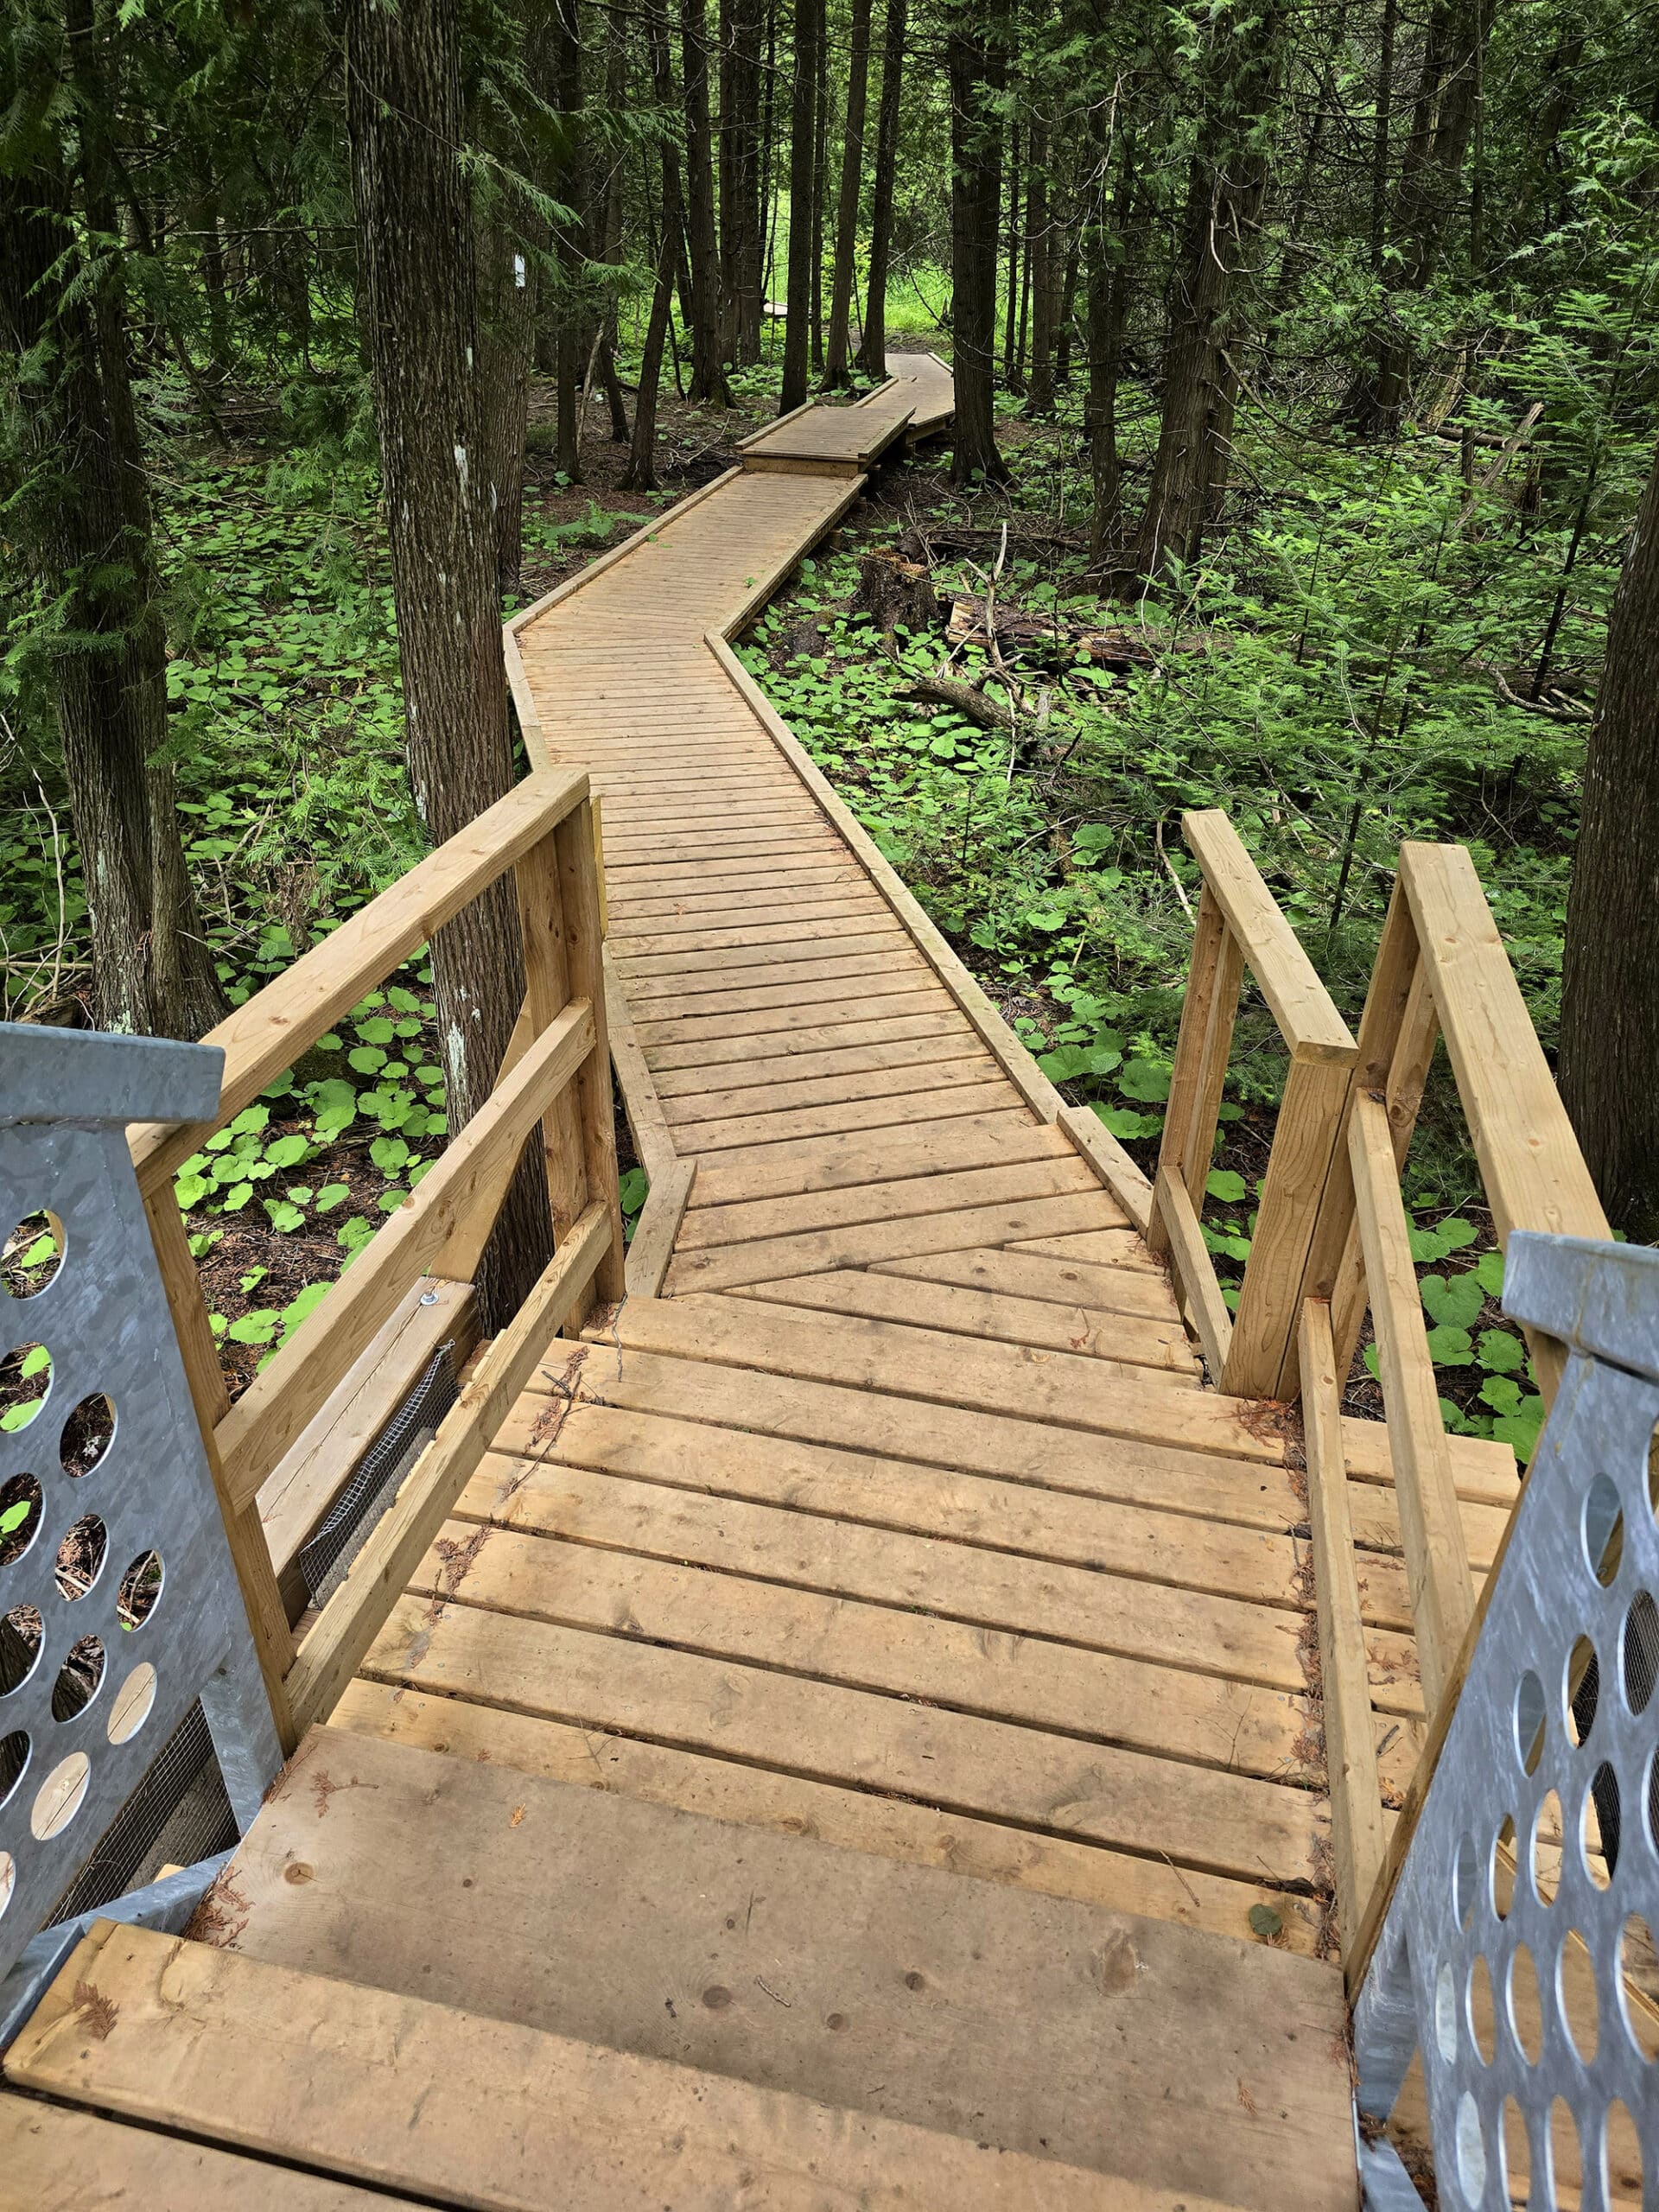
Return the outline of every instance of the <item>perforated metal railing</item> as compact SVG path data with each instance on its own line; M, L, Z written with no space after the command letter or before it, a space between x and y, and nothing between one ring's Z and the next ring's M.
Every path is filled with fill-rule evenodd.
M232 1808L245 1827L281 1758L127 1143L128 1122L200 1121L217 1110L222 1054L213 1048L0 1024L0 1236L14 1258L0 1292L0 1378L8 1387L0 1433L0 1975L8 1969L78 1878L149 1768L200 1698Z
M1360 2113L1380 2121L1391 2112L1414 2050L1422 2052L1440 2204L1468 2212L1580 2202L1585 2212L1659 2202L1659 1986L1653 1947L1659 1916L1659 1554L1654 1447L1659 1410L1659 1250L1516 1232L1508 1244L1504 1307L1569 1346L1569 1360L1511 1529L1467 1676L1355 2011ZM1386 2152L1370 2164L1370 2202L1411 2203L1402 2171Z

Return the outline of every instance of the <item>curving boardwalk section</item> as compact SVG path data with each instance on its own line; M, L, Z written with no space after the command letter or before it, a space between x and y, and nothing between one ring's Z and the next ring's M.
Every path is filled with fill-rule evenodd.
M327 1725L307 1737L188 1942L130 1929L91 1935L7 2059L11 2080L56 2101L10 2101L19 2202L204 2202L348 2211L396 2202L604 2212L1354 2212L1357 2199L1342 1985L1321 1919L1330 1876L1302 1503L1272 1411L1207 1389L1162 1273L1139 1237L1145 1185L1092 1120L1066 1109L731 656L726 644L847 508L878 456L949 420L949 371L926 355L856 407L809 409L760 433L736 468L518 620L508 661L531 751L588 769L603 804L613 1055L652 1193L629 1262L629 1297L543 1362ZM1388 1459L1359 1424L1348 1443L1382 1770L1403 1788L1422 1732ZM1474 1498L1464 1509L1478 1557L1503 1517Z

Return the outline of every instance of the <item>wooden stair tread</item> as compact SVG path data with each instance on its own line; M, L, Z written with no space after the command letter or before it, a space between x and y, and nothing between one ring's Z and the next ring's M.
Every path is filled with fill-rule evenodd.
M1099 1362L1082 1354L983 1340L964 1361L961 1340L941 1330L906 1326L856 1314L804 1312L733 1297L683 1296L662 1301L630 1301L602 1329L624 1368L630 1352L658 1353L894 1394L895 1398L934 1401L950 1413L969 1408L1064 1428L1147 1438L1247 1460L1283 1461L1283 1433L1253 1406L1210 1392L1175 1389L1152 1375L1135 1382L1101 1373ZM934 1417L912 1415L918 1429Z
M848 1786L883 1788L910 1799L1141 1854L1167 1854L1176 1864L1289 1887L1315 1885L1329 1821L1309 1791L815 1677L601 1630L410 1596L400 1601L362 1664L366 1677L775 1768Z
M1198 1363L1179 1322L1074 1306L1067 1307L963 1287L944 1286L874 1271L843 1270L836 1273L741 1287L736 1294L767 1303L858 1315L895 1324L1088 1357L1108 1369L1122 1368L1129 1380L1151 1370L1197 1385Z
M58 2098L436 2202L493 2212L544 2212L550 2201L593 2212L729 2212L739 2203L777 2212L816 2212L836 2200L878 2212L905 2212L931 2201L1007 2212L1041 2201L1062 2212L1174 2212L1178 2195L1159 2185L1144 2191L1051 2160L986 2149L963 2138L882 2119L397 1993L295 1970L204 1943L100 1922L80 1943L4 2060L8 2079Z
M328 1730L314 1732L239 1849L229 1878L247 1916L232 1940L238 1957L356 1984L842 2109L1103 2174L1266 2208L1330 2204L1351 2174L1339 1974L1322 1963L1061 1898L1021 1891L380 1740ZM398 1881L373 1878L395 1850Z
M125 2126L86 2111L14 2094L0 2094L0 2212L186 2212L186 2208L211 2207L213 2212L387 2212L409 2204L410 2200L232 2153L143 2126Z

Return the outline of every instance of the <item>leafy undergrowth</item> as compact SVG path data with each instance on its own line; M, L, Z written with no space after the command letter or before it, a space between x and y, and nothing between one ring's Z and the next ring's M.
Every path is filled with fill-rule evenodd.
M1156 1158L1200 880L1179 838L1184 809L1224 807L1351 1024L1357 1019L1402 838L1469 842L1541 1031L1551 1037L1580 737L1577 727L1504 704L1485 668L1512 662L1536 586L1510 540L1444 543L1459 493L1436 449L1383 500L1365 457L1347 454L1281 505L1260 500L1228 540L1226 559L1126 607L1104 601L1086 576L1086 538L1063 525L1074 446L1067 427L1007 426L1021 474L1012 495L951 493L940 461L889 474L741 649L747 665L1067 1096L1090 1106L1146 1167ZM1542 1414L1522 1341L1500 1313L1501 1261L1444 1056L1433 1074L1404 1186L1447 1426L1507 1441L1525 1459ZM1246 985L1210 1182L1204 1230L1230 1304L1237 1302L1287 1061L1265 1004ZM859 606L861 556L893 551L932 573L938 619L884 632ZM1350 1409L1380 1413L1374 1350L1367 1344L1350 1379Z
M171 454L162 516L169 646L169 743L201 919L229 1003L238 1006L420 858L427 843L409 795L391 594L372 472L346 457L245 448ZM278 1348L442 1151L448 1125L428 967L418 957L376 990L181 1169L176 1185L232 1396ZM16 712L16 734L1 748L0 932L7 1019L84 1020L86 910L61 783L48 746L29 745L29 715ZM579 486L551 469L542 431L533 435L525 516L524 601L544 592L726 464L732 446L770 409L766 373L749 378L742 412L715 417L665 401L658 494L623 494L615 486L626 457L592 422ZM33 1370L0 1389L0 1427L22 1426L40 1393ZM3 1255L7 1271L46 1264L45 1230L24 1225ZM0 708L28 698L27 643L0 664ZM631 1230L645 1192L620 1123L625 1224Z

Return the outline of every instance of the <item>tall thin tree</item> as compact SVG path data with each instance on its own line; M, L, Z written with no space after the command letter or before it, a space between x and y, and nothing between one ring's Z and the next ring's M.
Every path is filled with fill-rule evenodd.
M960 485L977 477L1004 481L1009 474L996 443L994 404L997 249L1001 193L1002 120L999 99L1006 75L1007 0L950 0L944 13L951 137L952 283L956 422L953 478Z
M691 296L692 371L688 396L692 402L725 407L733 404L722 360L720 264L715 213L706 0L681 0L683 75L686 122L687 211Z
M347 110L358 219L362 314L371 359L406 717L409 765L416 804L435 842L454 836L511 787L513 776L496 582L495 540L480 451L474 233L464 158L458 19L445 0L346 0ZM500 882L436 933L430 946L439 1038L452 1128L468 1122L493 1089L524 991L522 943L510 882ZM546 1262L551 1243L544 1173L533 1148L515 1182L485 1262L480 1291L490 1328L512 1312Z
M225 1009L211 956L198 925L175 810L173 771L162 754L168 734L166 659L146 459L132 395L124 268L112 185L111 101L103 43L111 18L96 19L91 0L68 0L60 36L0 41L0 105L10 111L9 157L0 174L0 334L13 356L20 431L17 480L9 484L8 527L18 555L54 611L45 653L88 910L94 1020L110 1029L197 1036Z
M817 185L815 168L816 90L820 52L824 38L824 0L795 0L793 75L791 92L786 319L779 410L788 413L807 399L810 354L813 234Z
M888 0L885 28L882 78L878 117L875 164L872 188L870 239L863 325L855 365L868 377L875 380L887 375L886 315L906 30L906 0Z
M872 0L852 0L851 36L830 319L826 335L823 382L827 389L848 383L850 321L862 180Z
M657 414L664 353L669 334L683 222L682 191L677 145L671 130L664 129L660 140L662 225L652 304L641 353L630 458L621 481L624 489L646 491L656 489L655 451ZM659 123L671 119L676 101L668 31L659 0L650 7L647 20L654 97Z

